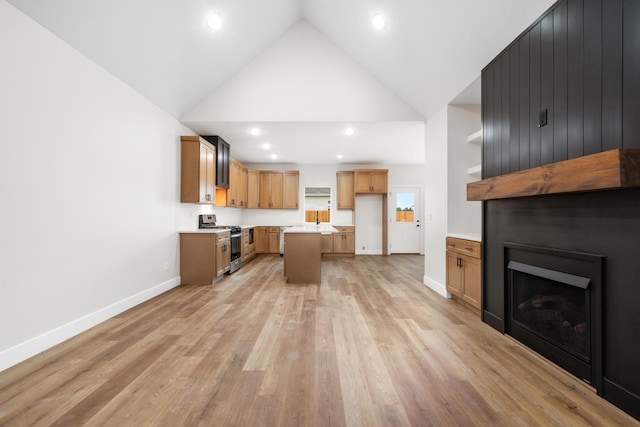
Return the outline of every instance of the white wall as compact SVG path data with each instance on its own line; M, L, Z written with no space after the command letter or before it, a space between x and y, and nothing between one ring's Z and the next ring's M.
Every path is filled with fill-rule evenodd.
M481 178L471 176L467 173L470 168L481 164L481 149L479 145L471 144L467 141L467 137L481 128L481 112L480 105L449 105L447 118L448 162L448 212L447 230L449 235L474 240L481 240L481 202L471 202L466 200L466 185L470 182L477 181Z
M435 291L444 296L449 296L446 290L446 267L445 244L447 232L447 213L448 199L447 170L448 165L447 154L447 107L444 108L430 118L425 127L425 165L426 171L424 208L425 212L425 270L424 283Z
M0 370L179 283L177 219L179 211L179 134L191 134L188 129L7 3L1 0L0 5L0 121Z
M422 117L390 90L305 20L301 20L181 119L192 127L196 122L221 121L325 121L329 122L338 121L354 122L365 121L423 121Z

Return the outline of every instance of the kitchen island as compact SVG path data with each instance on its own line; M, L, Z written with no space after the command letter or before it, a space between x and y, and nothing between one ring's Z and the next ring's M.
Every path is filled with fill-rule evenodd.
M338 233L337 229L329 225L306 225L304 226L291 227L284 230L284 274L287 278L288 283L321 283L321 263L322 259L321 242L321 235L328 234Z

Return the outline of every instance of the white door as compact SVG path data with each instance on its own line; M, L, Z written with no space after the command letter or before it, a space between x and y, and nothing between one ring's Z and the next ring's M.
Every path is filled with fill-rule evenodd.
M416 187L394 187L389 189L389 231L388 235L389 239L389 253L421 253L422 228L421 219L420 188Z

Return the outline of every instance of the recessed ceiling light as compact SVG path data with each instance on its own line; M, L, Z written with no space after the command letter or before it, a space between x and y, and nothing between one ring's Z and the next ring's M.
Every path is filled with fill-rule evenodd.
M351 128L346 128L348 129L345 129L344 133L348 136L349 136L353 135L355 131Z
M256 128L252 128L250 131L250 134L254 136L256 136L260 135L261 132L260 129Z
M342 159L343 157L343 155L342 154L338 154L337 157L338 159Z
M209 28L216 30L221 28L222 24L222 18L219 14L215 13L209 16L207 20L207 24Z
M276 159L279 157L275 154L272 154L270 157L270 158L275 160Z
M270 148L270 144L268 143L263 143L261 147L265 150L271 149Z
M383 14L379 13L375 13L372 18L372 22L375 29L380 30L384 29L386 26L386 18Z

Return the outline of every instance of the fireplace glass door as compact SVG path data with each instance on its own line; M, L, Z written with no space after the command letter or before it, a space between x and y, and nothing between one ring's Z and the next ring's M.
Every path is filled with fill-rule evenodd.
M526 272L518 271L517 267L512 269L512 292L511 319L512 323L588 363L590 358L590 331L588 279L573 276L570 285L565 280L559 281Z

